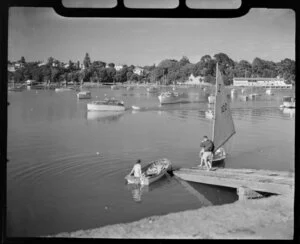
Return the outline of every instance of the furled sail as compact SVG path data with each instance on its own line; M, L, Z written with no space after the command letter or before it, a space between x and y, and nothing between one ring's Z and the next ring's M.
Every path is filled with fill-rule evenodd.
M218 64L217 63L216 72L216 78L215 99L214 112L213 133L212 138L215 146L214 151L215 151L223 145L235 134L235 130L233 121L231 113L230 106L227 96L225 92L224 84L222 76L218 68Z

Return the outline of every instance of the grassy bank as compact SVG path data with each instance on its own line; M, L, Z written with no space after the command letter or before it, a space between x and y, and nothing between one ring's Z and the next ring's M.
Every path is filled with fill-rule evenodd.
M289 195L287 196L274 196L256 200L238 201L234 203L225 205L204 207L196 210L190 210L176 213L172 213L162 216L156 216L145 218L135 222L123 224L117 224L89 230L81 230L70 233L61 233L50 237L65 237L88 238L137 238L176 239L293 239L294 221L294 196Z

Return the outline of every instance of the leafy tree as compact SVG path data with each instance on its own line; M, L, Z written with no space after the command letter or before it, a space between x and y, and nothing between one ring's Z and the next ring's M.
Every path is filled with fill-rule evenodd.
M190 63L189 59L185 56L183 56L180 60L179 62L180 66L185 66L185 65Z
M237 77L251 77L252 68L251 64L247 61L245 60L241 60L241 61L235 64L235 67L234 71L235 69L234 75Z
M85 68L89 68L91 64L91 61L88 53L87 52L84 58L83 63Z
M20 63L25 64L26 62L24 56L22 56L20 60Z
M47 63L48 65L52 66L53 62L54 62L54 58L53 57L49 57Z
M131 78L134 73L130 70L131 71L129 71L126 73L127 81L131 80Z
M110 82L114 82L115 80L116 73L116 69L113 67L109 65L108 69L107 67L106 69L107 77L107 81Z
M14 74L14 81L15 83L19 83L23 81L24 81L24 76L22 70L19 69L15 71Z
M107 82L108 80L108 76L107 71L105 67L101 67L98 72L99 77L99 81L103 83L103 82Z
M204 55L200 60L198 63L196 63L193 69L192 73L195 77L198 76L204 76L211 75L211 76L215 75L215 60L212 59L210 55Z
M115 68L115 64L114 63L110 63L107 65L111 68Z

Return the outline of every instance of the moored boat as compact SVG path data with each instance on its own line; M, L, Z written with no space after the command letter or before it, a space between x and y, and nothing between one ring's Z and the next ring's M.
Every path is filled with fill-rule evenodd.
M267 89L266 92L267 95L274 95L274 94L271 89Z
M71 91L75 90L74 89L70 87L61 87L59 88L55 88L55 92Z
M213 119L214 115L213 116L213 111L212 110L208 110L206 111L205 112L205 117L209 119Z
M91 92L89 91L83 91L79 92L76 94L78 99L90 99L91 97Z
M162 158L148 163L144 166L142 168L142 177L140 178L135 177L132 175L128 174L125 178L128 184L135 184L148 185L160 179L170 170L171 170L171 162L170 160L166 158Z
M159 91L157 87L153 86L147 88L147 92L152 93L157 93Z
M295 115L295 109L293 108L288 108L284 107L282 111L283 111L284 114L289 114L292 119Z
M248 101L249 99L250 98L246 95L241 95L240 98L242 101Z
M189 99L188 94L181 92L173 92L167 91L169 92L164 92L159 95L158 98L160 102L160 104L169 104L180 103L184 103L189 102Z
M112 85L111 88L111 90L118 90L120 88L118 86L114 85Z
M134 110L140 110L141 108L137 106L133 105L132 108Z
M231 92L231 97L233 97L237 95L237 93L236 89L232 89Z
M26 87L27 86L21 85L19 86L10 87L9 86L8 91L20 92L23 91Z
M279 106L282 108L295 108L295 101L296 101L295 97L288 96L285 96L282 98L283 104Z
M120 119L123 114L124 116L124 111L87 111L87 120L93 120L105 122L107 121L108 122L116 121Z
M208 95L208 101L210 104L215 103L215 96L214 95L210 95L209 97Z
M250 97L248 98L252 100L257 98L260 94L256 93L251 93L247 96Z
M90 111L124 111L125 109L124 102L122 101L117 100L114 98L107 98L102 101L94 101L90 103L87 104L87 109Z

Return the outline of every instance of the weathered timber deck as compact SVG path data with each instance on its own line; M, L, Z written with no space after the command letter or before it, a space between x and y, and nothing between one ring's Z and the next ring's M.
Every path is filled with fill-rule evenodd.
M234 188L246 187L255 191L265 192L269 193L278 194L283 194L281 195L292 193L294 192L294 172L276 171L265 170L245 169L240 169L218 168L213 171L207 171L202 169L196 168L181 168L181 169L174 171L174 175L184 180L206 184L215 185Z

